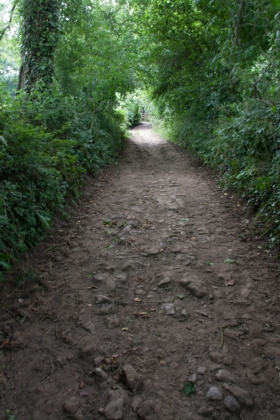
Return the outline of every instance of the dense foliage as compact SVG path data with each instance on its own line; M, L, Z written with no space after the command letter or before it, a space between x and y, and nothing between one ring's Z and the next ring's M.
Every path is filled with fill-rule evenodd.
M280 240L280 107L280 88L279 84L280 68L280 34L279 30L280 2L276 0L249 1L241 0L217 1L201 0L155 0L138 6L150 47L146 54L152 84L151 95L157 107L157 114L160 119L164 119L171 139L193 151L207 164L219 170L223 185L227 188L234 187L253 204L258 213L258 219L264 230L271 233L271 242Z
M67 198L78 196L86 172L97 173L100 167L113 161L123 146L125 135L125 117L116 109L119 99L135 88L135 73L131 65L134 52L132 34L126 33L121 38L122 23L126 18L125 13L108 2L105 6L96 2L93 8L91 1L64 2L39 0L21 0L19 12L22 44L21 48L22 64L19 79L20 90L16 95L14 73L10 71L11 49L6 53L5 47L1 56L0 129L0 267L9 268L9 262L31 247L35 246L50 227L53 214L58 211L62 214ZM8 44L11 39L5 34Z

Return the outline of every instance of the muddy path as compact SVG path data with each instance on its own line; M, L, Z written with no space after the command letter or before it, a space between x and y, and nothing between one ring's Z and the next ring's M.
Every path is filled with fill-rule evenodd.
M133 130L125 152L118 165L103 172L98 179L89 179L83 198L73 211L71 219L57 225L57 230L30 255L28 262L37 275L22 287L19 283L13 290L2 284L1 322L0 383L1 400L0 419L21 420L73 419L80 420L116 419L133 420L181 420L216 419L271 420L280 418L280 367L279 262L264 251L259 242L245 241L247 221L240 211L236 199L223 193L211 178L197 167L185 151L164 141L152 131L147 122Z

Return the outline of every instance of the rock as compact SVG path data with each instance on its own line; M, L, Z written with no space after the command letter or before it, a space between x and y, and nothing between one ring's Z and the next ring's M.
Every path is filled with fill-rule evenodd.
M97 282L105 282L108 276L107 274L98 274L94 276L94 280Z
M235 380L233 376L230 372L226 370L220 369L215 376L219 381L230 382L235 382Z
M135 396L132 401L131 406L134 412L138 412L137 411L140 406L142 401L140 397L139 396Z
M173 303L166 303L161 305L161 308L164 314L169 315L174 315L175 313L175 307Z
M238 414L240 413L241 408L239 404L234 397L230 396L229 396L224 399L224 404L225 406L230 412Z
M106 323L108 328L110 329L114 328L119 327L120 323L119 318L115 315L110 316L106 317Z
M144 256L150 256L157 255L161 252L162 248L160 247L152 247L148 248L144 248L143 251L142 250Z
M117 398L117 399L110 401L108 405L106 407L103 412L104 416L109 420L121 420L123 416L123 412L124 398Z
M109 297L102 295L98 295L96 296L95 297L95 303L98 304L108 304L112 302L112 301Z
M198 375L205 375L207 372L207 368L205 367L200 366L202 367L198 367L197 372Z
M195 383L197 382L197 378L198 379L196 374L194 374L188 377L188 382Z
M198 298L202 298L207 295L207 291L205 286L201 280L198 276L189 276L191 277L184 278L180 280L180 282L181 286L185 287L192 295Z
M210 364L209 366L209 370L210 372L214 372L214 371L222 368L222 366L218 364Z
M249 371L246 372L248 380L253 384L256 385L258 385L264 382L263 379L259 378L251 372Z
M160 281L158 285L160 287L168 286L171 282L171 279L168 277L166 277Z
M236 386L232 386L227 384L224 384L224 388L230 392L234 395L241 405L248 407L252 407L253 403L252 397L250 396L249 392L241 388Z
M114 313L115 309L114 305L109 305L107 306L106 306L99 308L94 312L98 315L108 315Z
M188 315L188 311L186 309L182 309L180 314L181 316L186 318Z
M76 412L77 410L78 402L74 400L68 399L70 400L66 400L63 404L63 408L65 412L73 416Z
M211 360L217 363L222 363L223 359L222 354L221 354L217 352L210 352L209 357L210 355Z
M93 370L93 375L94 375L100 378L104 381L106 381L108 379L108 375L104 370L100 368L97 368Z
M222 394L218 388L216 387L210 387L206 395L206 399L208 399L214 401L218 401L222 400Z
M130 364L126 364L128 365L123 366L120 376L120 381L129 389L133 392L137 391L142 385L142 378Z
M141 419L146 420L150 414L152 414L154 411L155 405L153 401L152 400L148 400L141 404L141 405L137 411L137 413Z
M203 406L201 407L197 410L197 414L198 414L203 417L211 417L214 411L214 407Z
M92 359L94 356L94 354L96 351L95 345L91 344L84 346L80 351L80 357L84 359Z
M127 241L126 241L125 237L121 237L118 242L118 244L124 246L122 245L126 245Z
M65 364L66 366L66 358L64 356L60 356L54 360L54 363L56 367L60 367L62 368Z
M128 275L124 273L120 274L119 274L115 277L117 281L123 283L127 282Z
M223 357L223 363L226 365L231 365L233 363L233 359L231 354L230 353L228 354L227 355Z
M95 325L90 321L86 322L82 322L81 325L84 329L94 335L95 335Z

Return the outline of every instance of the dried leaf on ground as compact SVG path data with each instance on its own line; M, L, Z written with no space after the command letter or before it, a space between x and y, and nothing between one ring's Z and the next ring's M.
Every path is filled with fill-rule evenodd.
M135 312L134 315L138 317L145 318L150 318L150 314L147 312Z
M233 279L228 279L226 281L225 279L225 284L226 288L227 286L231 286L235 285L235 280Z

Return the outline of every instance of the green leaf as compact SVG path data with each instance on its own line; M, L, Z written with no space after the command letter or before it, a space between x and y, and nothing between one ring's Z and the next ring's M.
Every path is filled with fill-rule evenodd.
M196 391L193 383L192 382L188 382L190 383L185 384L182 391L183 391L184 395L188 396L192 394L192 393L196 393Z
M235 263L235 260L233 260L228 258L223 261L228 264L232 264Z

